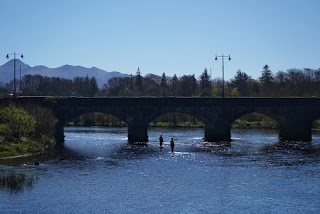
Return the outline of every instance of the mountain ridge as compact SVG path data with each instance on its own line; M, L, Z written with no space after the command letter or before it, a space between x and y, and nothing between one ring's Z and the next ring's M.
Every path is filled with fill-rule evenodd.
M108 80L114 77L127 77L130 75L121 73L117 71L113 71L109 72L102 69L96 67L88 68L78 65L70 65L66 64L56 68L50 68L44 65L37 65L32 67L27 64L23 63L20 59L16 59L16 79L20 79L20 67L21 69L21 77L28 74L33 75L38 75L50 77L58 77L68 79L72 79L78 76L81 77L95 77L100 88L105 84L107 84ZM11 59L6 63L0 66L0 81L3 85L9 82L13 79L14 59Z

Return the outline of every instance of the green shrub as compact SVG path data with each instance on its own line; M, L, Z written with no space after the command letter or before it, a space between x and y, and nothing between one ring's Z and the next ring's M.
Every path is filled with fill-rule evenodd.
M51 110L47 108L42 107L35 105L31 105L33 106L26 106L25 108L28 113L33 117L34 117L36 121L35 130L36 138L38 138L42 135L46 135L50 137L53 137L55 132L55 128L57 121L57 120L54 116Z
M17 107L14 105L10 105L1 109L0 110L0 123L4 124L8 127L2 127L8 130L6 131L10 131L12 136L17 139L23 136L29 135L30 134L35 131L36 122L35 118L28 114L24 109Z

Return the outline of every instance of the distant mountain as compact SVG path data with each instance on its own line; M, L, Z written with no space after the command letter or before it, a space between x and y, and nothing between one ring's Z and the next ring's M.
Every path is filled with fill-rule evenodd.
M87 68L80 66L65 65L57 68L49 68L45 66L41 65L36 66L32 67L24 63L20 60L16 58L16 78L19 79L20 77L20 67L21 69L21 77L27 74L34 75L38 74L42 76L54 77L58 77L68 79L72 79L78 76L81 77L86 77L88 74L88 77L95 77L100 88L104 84L108 82L108 80L114 77L126 77L130 76L116 71L108 72L101 69L95 67ZM12 59L0 67L0 83L7 83L14 79L13 78L14 60Z

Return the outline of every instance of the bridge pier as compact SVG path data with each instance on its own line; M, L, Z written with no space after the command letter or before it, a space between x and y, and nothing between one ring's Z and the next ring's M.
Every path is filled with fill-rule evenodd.
M65 138L64 131L65 122L61 117L56 124L55 133L55 139L58 144L59 142L59 144L64 142L64 136Z
M231 129L230 125L220 124L215 124L217 125L211 124L206 124L205 127L205 140L209 142L230 142L231 140Z
M311 126L300 126L290 125L292 126L281 127L280 129L279 136L279 140L282 141L299 141L308 142L312 141L312 133Z
M142 142L147 142L148 140L148 135L147 130L148 128L146 124L142 123L134 123L132 124L128 124L128 139L129 143Z
M298 111L296 110L292 111L290 111L283 113L283 117L284 116L280 122L279 140L282 141L296 141L311 142L312 140L312 114L309 113L311 112L300 110Z

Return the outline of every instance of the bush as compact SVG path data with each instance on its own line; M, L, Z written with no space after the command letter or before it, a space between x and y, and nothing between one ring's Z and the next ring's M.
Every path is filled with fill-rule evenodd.
M55 128L57 121L52 112L50 109L38 106L30 105L32 106L26 106L25 108L28 113L35 118L36 122L35 131L36 136L34 137L38 138L42 136L40 135L45 135L49 137L53 137L55 132Z
M5 137L3 138L8 138L12 136L11 131L9 126L5 124L0 124L0 136Z
M10 105L1 109L0 110L0 123L4 124L6 125L1 127L7 131L10 132L13 137L17 139L23 136L29 135L35 131L36 121L36 119L27 113L24 109L17 107L14 105Z

